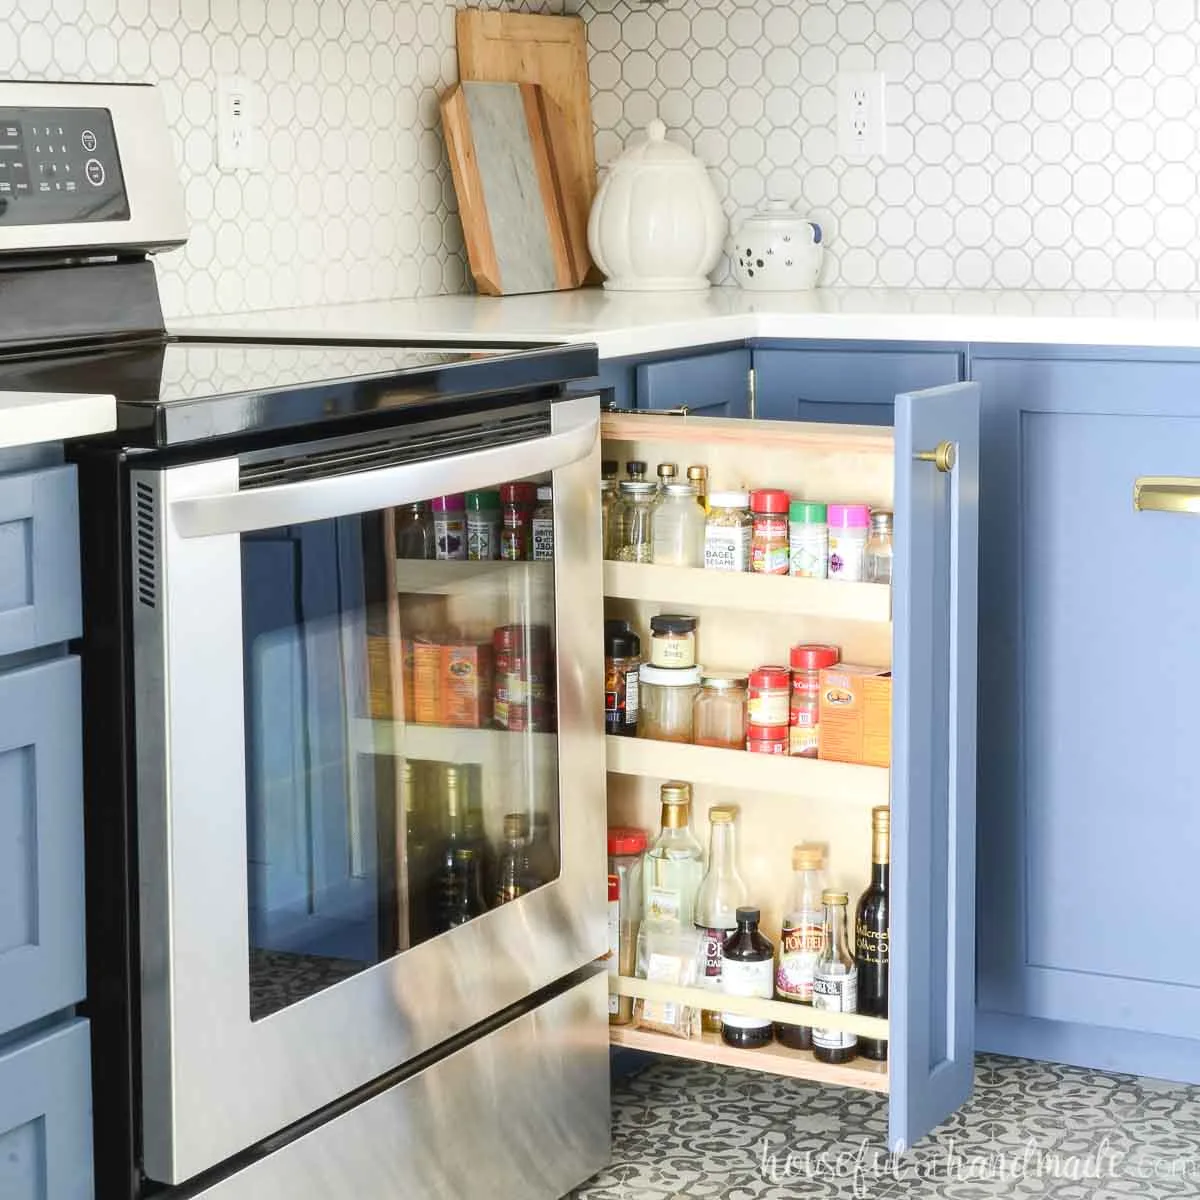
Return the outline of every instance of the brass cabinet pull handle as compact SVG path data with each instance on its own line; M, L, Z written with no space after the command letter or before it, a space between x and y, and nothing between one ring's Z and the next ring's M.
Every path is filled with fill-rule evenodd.
M955 467L957 455L955 445L947 441L941 441L934 450L916 452L915 457L918 461L930 462L934 463L939 471L945 473L951 472Z
M1151 476L1135 479L1133 503L1136 511L1152 511L1200 514L1200 478L1175 476Z

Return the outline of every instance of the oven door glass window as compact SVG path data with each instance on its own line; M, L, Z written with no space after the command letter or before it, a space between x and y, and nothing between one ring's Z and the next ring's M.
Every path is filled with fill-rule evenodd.
M441 498L393 510L250 533L242 537L251 1017L261 1019L432 938L453 937L455 928L552 881L560 870L552 498L548 485L525 481L500 490Z

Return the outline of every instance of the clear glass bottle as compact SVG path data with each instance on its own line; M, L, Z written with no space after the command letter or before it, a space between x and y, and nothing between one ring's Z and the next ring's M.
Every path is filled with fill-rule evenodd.
M601 480L601 540L602 556L607 559L614 557L613 552L612 539L615 522L613 518L618 500L618 493L616 480L606 478Z
M652 560L655 564L685 567L701 567L704 563L705 513L696 502L695 488L689 483L667 483L652 512Z
M656 494L656 484L646 481L623 481L620 485L620 502L616 513L617 527L614 533L614 552L612 557L620 561L648 563L652 561L652 518L653 504Z
M736 846L736 805L722 805L709 808L710 834L708 867L697 893L694 918L701 944L697 985L717 993L721 991L722 949L725 940L737 927L737 909L747 903L747 888L737 869ZM720 1011L705 1009L702 1015L702 1027L713 1032L720 1031Z
M791 893L782 924L775 988L777 999L812 1006L814 970L824 947L824 912L822 898L825 887L824 871L825 857L823 848L819 845L803 844L795 846L792 853L793 880ZM812 1050L812 1027L805 1025L776 1024L775 1035L780 1043L792 1049Z
M443 835L437 869L432 880L431 903L434 932L440 932L465 923L486 910L483 881L483 864L473 837L467 826L466 780L461 767L444 763L441 774Z
M661 786L661 831L646 855L643 877L646 921L675 922L683 929L690 929L694 922L696 896L703 876L703 849L690 828L691 802L691 785L681 781L669 781Z
M643 910L642 872L647 840L643 830L632 827L609 827L608 832L608 854L609 974L633 977L636 973L636 954L637 938ZM633 998L609 994L609 1024L628 1024L632 1018Z
M539 485L536 494L537 503L532 514L531 530L532 560L537 561L553 560L554 554L554 534L553 491L551 485Z
M678 475L678 468L677 464L668 462L658 464L657 472L659 491L661 495L668 485L679 482Z
M865 577L867 582L891 584L892 580L893 556L893 515L891 511L872 508L870 518L870 527L865 552Z
M687 480L692 483L696 490L697 501L706 514L709 512L708 489L708 469L706 465L696 464L688 466L686 474Z
M436 497L432 503L435 540L435 557L440 560L465 560L467 556L467 537L465 499L462 493Z
M504 816L503 827L504 843L498 865L494 904L499 905L512 901L526 894L542 884L544 880L536 878L530 858L530 822L526 813L511 813Z
M735 672L715 672L704 672L701 681L701 689L695 700L693 708L693 739L695 744L730 749L742 750L745 746L747 711L747 675Z
M815 967L813 983L813 1007L819 1011L849 1013L857 1013L857 967L849 949L847 926L847 892L826 889L822 894L824 935L824 947ZM839 1064L851 1061L857 1055L857 1038L855 1034L818 1026L813 1028L813 1050L816 1060L830 1064Z
M435 540L430 505L426 500L397 508L395 512L395 532L397 557L403 559L416 559L429 560L435 558Z

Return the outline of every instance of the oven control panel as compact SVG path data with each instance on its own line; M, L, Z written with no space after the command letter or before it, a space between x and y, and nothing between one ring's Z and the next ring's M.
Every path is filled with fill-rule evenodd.
M0 106L0 227L121 221L129 220L130 210L110 111L104 108L28 107Z

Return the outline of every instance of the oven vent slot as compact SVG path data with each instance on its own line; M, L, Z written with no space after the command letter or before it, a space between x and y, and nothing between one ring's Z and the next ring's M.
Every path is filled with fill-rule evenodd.
M548 435L551 430L549 413L506 418L494 417L471 425L433 430L417 430L368 443L363 442L310 452L294 451L284 458L242 464L239 474L239 489L247 490L274 485L375 470L527 441Z
M156 530L155 491L147 482L138 481L135 485L135 511L134 524L136 589L139 601L144 607L155 608L157 599L157 566L155 536Z

